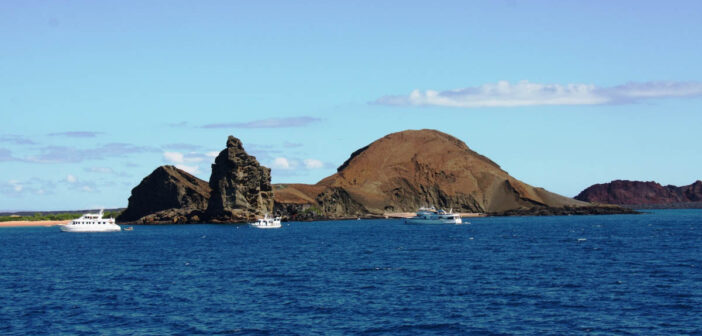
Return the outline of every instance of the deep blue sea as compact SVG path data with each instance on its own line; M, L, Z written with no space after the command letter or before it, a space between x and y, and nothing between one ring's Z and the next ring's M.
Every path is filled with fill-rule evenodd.
M505 334L563 335L572 334L670 335L677 334L702 335L702 210L664 210L641 215L474 218L469 225L406 225L400 220L375 220L285 223L282 229L262 230L240 225L191 225L135 226L133 231L95 234L61 233L58 227L0 228L0 335L59 334L159 335L228 334L238 335L331 334L391 335L458 334L498 335Z

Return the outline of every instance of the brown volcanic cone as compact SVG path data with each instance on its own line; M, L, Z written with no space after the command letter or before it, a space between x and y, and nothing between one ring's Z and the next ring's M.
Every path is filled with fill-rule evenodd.
M324 211L339 216L343 214L350 215L361 213L381 214L385 212L399 212L414 211L421 206L432 206L464 212L500 212L538 207L572 207L587 206L591 204L560 196L540 188L535 188L512 177L489 159L471 150L465 143L447 134L434 130L409 130L388 135L353 153L349 159L338 168L338 172L322 180L313 188L296 185L279 186L276 190L276 200L284 204L298 194L305 194L307 199L315 199ZM324 192L318 193L318 187L325 187ZM303 198L299 196L298 201L303 202Z

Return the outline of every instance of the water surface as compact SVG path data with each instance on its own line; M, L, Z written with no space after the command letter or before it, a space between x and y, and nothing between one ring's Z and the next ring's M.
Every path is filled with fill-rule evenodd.
M668 210L639 215L484 218L470 219L471 225L405 225L399 220L377 220L284 223L283 229L263 230L234 225L191 225L135 226L133 231L96 234L61 233L58 228L0 228L0 335L44 334L298 334L482 334L531 334L550 335L577 334L702 334L702 210Z

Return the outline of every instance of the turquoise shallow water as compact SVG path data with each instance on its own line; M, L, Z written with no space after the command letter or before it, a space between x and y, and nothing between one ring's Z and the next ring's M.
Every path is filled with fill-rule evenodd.
M262 230L233 225L194 225L136 226L129 232L94 234L60 233L58 228L0 228L0 335L50 334L243 334L403 334L412 335L435 334L534 334L545 335L582 334L702 334L702 210L671 210L639 215L487 218L470 219L471 225L405 225L399 220L371 220L301 223L287 223L279 230Z

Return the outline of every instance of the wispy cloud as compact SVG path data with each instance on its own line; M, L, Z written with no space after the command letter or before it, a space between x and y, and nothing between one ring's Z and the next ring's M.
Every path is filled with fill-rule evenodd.
M301 147L304 145L300 143L295 143L286 141L283 143L283 147L288 148L296 148Z
M702 82L655 81L651 82L633 82L611 87L600 87L590 84L544 84L522 81L512 84L506 80L495 83L486 84L479 86L444 91L428 90L414 90L408 95L383 96L372 103L384 105L415 106L437 106L467 108L490 107L508 107L550 105L588 105L637 103L647 99L664 98L689 98L702 96Z
M319 160L315 159L306 159L302 162L304 162L306 168L309 169L319 169L324 167L325 166L323 162Z
M87 160L97 160L112 157L124 157L133 154L152 152L157 152L158 150L154 148L146 146L139 146L123 143L109 143L98 147L83 149L65 146L47 146L39 149L39 154L26 157L20 160L27 162L40 163L75 163Z
M21 181L13 179L0 182L0 193L17 197L21 197L27 195L45 195L54 193L56 186L55 182L38 178L32 178L27 180Z
M182 122L170 123L165 124L170 127L177 128L190 127L190 125L189 123L185 121L180 121Z
M11 151L7 149L4 148L0 148L0 162L14 161L18 161L18 159L13 156Z
M336 166L332 164L324 162L320 160L311 158L303 159L291 157L278 156L268 161L264 162L264 166L270 167L275 178L286 177L306 176L322 169L328 169L332 170L336 168Z
M282 157L277 157L271 162L271 167L275 169L288 170L294 170L298 169L303 170L310 170L326 168L334 168L333 165L327 164L320 160L310 158L306 159L302 159Z
M273 118L258 120L247 122L218 123L208 124L201 127L203 128L211 129L222 128L283 128L302 127L321 121L321 119L307 116L300 117L280 118Z
M90 181L86 181L77 177L72 174L68 174L63 182L68 188L72 190L76 190L86 192L91 192L97 190L96 182Z
M81 131L68 131L66 132L49 133L48 135L51 136L59 136L77 138L93 138L99 135L103 134L103 132Z
M193 144L183 143L173 143L171 144L167 144L162 146L163 149L174 150L183 150L194 151L198 150L202 148L202 146Z
M216 153L212 152L203 153L197 152L191 152L185 153L173 151L163 152L163 158L165 162L171 164L180 169L194 175L201 173L200 164L204 162L213 162Z
M30 139L24 136L20 135L11 134L8 134L4 135L0 135L0 143L9 143L17 145L33 145L37 144L37 143Z
M121 177L125 177L129 176L129 175L123 172L118 172L113 169L109 167L87 167L83 169L86 172L99 174L112 175Z

